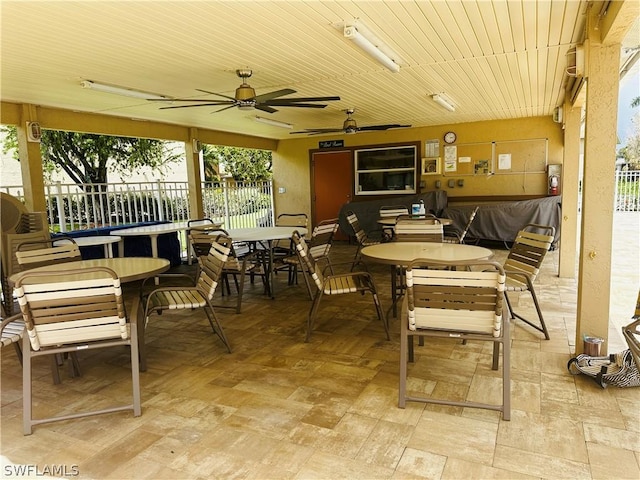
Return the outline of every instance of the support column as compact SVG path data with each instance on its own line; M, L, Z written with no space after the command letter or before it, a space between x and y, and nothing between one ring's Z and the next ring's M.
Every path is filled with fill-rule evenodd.
M197 219L204 217L202 190L202 181L200 165L201 163L201 154L200 143L198 139L198 132L196 128L189 128L189 140L185 144L189 194L190 219Z
M576 276L579 211L580 205L578 204L580 165L580 143L581 105L571 105L567 101L563 107L564 135L564 152L562 178L562 214L560 230L559 277L572 279Z
M583 334L593 335L606 339L601 352L604 356L608 350L609 308L610 304L612 236L615 187L614 183L617 113L619 82L620 43L602 44L596 22L589 22L594 24L588 31L588 43L585 54L587 61L587 74L584 169L582 223L577 314L576 343L576 354L583 351Z
M21 120L17 127L18 152L20 161L20 165L24 189L25 203L27 210L34 212L46 212L46 202L44 186L44 179L41 153L40 149L41 145L39 141L34 141L29 139L28 130L28 124L38 122L37 111L36 106L28 104L22 104Z

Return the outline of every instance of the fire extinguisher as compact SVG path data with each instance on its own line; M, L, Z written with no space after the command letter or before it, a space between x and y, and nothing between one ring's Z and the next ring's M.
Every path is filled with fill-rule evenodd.
M558 195L559 179L560 178L556 175L551 175L549 178L549 190L548 188L549 195Z

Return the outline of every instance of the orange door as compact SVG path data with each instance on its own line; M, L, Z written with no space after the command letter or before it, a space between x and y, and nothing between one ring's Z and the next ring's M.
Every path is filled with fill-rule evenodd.
M344 203L351 201L353 189L353 178L352 151L335 151L333 152L316 152L312 154L311 166L312 182L312 204L314 225L325 219L337 218L340 209ZM347 240L348 236L339 229L334 238L340 240Z

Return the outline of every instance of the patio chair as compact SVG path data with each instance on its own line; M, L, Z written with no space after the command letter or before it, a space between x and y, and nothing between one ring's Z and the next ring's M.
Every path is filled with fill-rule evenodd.
M419 402L488 409L501 411L504 420L510 420L510 322L506 319L503 304L503 294L505 282L505 272L498 263L486 261L469 261L455 264L416 259L406 269L407 293L404 300L401 319L399 407L404 409L407 401ZM463 401L427 397L411 390L411 384L408 380L408 362L414 362L413 336L426 337L486 341L493 343L493 355L492 370L498 370L501 343L503 352L502 371L503 392L501 405L497 405L468 399ZM421 370L428 379L429 368Z
M22 271L47 265L81 260L82 258L79 248L74 239L70 237L63 236L52 239L20 242L17 246L15 254ZM53 244L62 240L66 241L62 244L58 245Z
M32 434L32 426L44 423L132 409L135 417L141 415L138 345L136 315L132 316L128 324L119 279L113 270L101 267L51 272L25 272L16 280L15 289L27 332L23 341L23 402L25 435ZM34 419L32 409L32 359L36 357L121 346L128 346L130 350L133 400L131 404L45 418Z
M637 299L635 312L633 316L633 322L628 325L622 327L622 332L637 366L638 370L640 370L640 290Z
M379 240L371 239L360 225L359 221L356 214L352 211L347 211L346 216L347 220L351 227L353 231L353 235L356 239L357 247L352 264L352 269L359 262L360 258L360 251L363 247L371 245L375 245L382 242Z
M474 220L479 209L479 206L476 206L473 210L464 228L460 231L457 227L453 226L444 226L444 237L443 239L444 243L456 243L461 244L465 243L465 238Z
M22 355L21 344L24 334L25 325L21 313L4 319L3 318L0 324L1 344L3 348L13 344L21 365L23 360Z
M213 331L221 340L230 354L231 348L223 329L216 316L212 303L215 292L222 275L224 265L228 258L230 248L213 241L206 257L201 257L198 276L193 285L182 286L162 285L154 289L149 294L145 293L145 286L147 282L157 278L161 280L167 280L192 279L188 274L161 274L142 282L141 289L141 300L144 307L144 326L141 330L141 356L144 360L144 331L152 313L162 314L166 310L178 310L203 308ZM146 363L143 359L142 367L146 369Z
M402 215L409 215L409 210L407 206L401 205L393 205L389 206L381 206L379 209L379 213L380 219L391 218L397 218ZM382 230L383 234L383 240L388 241L392 240L394 235L394 226L383 226Z
M306 228L308 227L308 216L304 213L284 213L277 216L275 224L277 226L289 226L293 228L301 227ZM289 239L283 239L281 240L275 240L272 245L273 255L274 261L281 261L285 256L295 255L295 250L292 241Z
M311 277L305 280L310 284L315 284L316 290L308 316L305 342L309 342L314 326L315 319L323 296L356 293L363 294L368 292L372 295L377 314L384 327L387 340L390 340L388 323L381 307L374 279L368 272L358 272L352 271L348 273L325 275L330 266L325 267L322 271L312 255L308 255L309 247L298 231L294 231L292 237L300 262L306 266L302 269L303 275Z
M443 239L443 226L435 216L414 217L407 215L398 216L395 228L395 241L402 242L437 242L442 243Z
M331 274L333 274L333 267L329 255L334 236L339 227L338 218L321 221L313 230L311 237L307 245L308 249L307 253L313 257L316 263L323 261L326 262ZM282 261L289 274L289 286L297 282L297 271L305 266L300 262L300 258L297 254L285 257ZM303 275L310 298L313 298L313 292L307 276Z
M555 229L550 226L534 224L527 224L519 231L503 266L507 277L505 292L505 297L512 319L517 318L544 334L546 340L550 338L536 294L534 287L534 283L546 254L550 248L555 236ZM528 291L532 297L539 320L539 325L514 312L507 292L525 292Z
M260 276L266 289L267 282L262 263L263 259L259 252L252 252L245 243L233 242L227 231L220 228L207 227L193 229L188 237L193 250L199 260L199 266L204 262L213 242L215 242L230 249L227 260L224 264L222 272L222 296L226 293L231 296L229 277L233 278L234 284L237 292L236 313L241 313L246 274L252 274ZM216 307L225 308L227 307L215 305Z

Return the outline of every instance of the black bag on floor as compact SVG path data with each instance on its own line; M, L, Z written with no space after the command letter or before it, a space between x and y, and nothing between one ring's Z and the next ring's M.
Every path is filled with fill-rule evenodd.
M567 367L570 373L575 375L581 373L588 376L594 380L600 387L605 388L609 385L613 385L619 387L629 387L640 386L640 373L633 357L632 353L629 349L622 352L603 357L597 357L581 354L569 360Z

